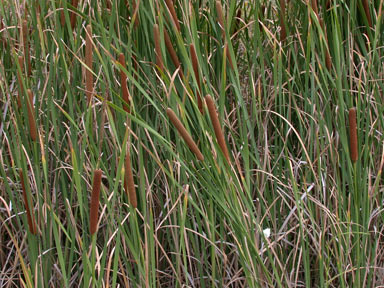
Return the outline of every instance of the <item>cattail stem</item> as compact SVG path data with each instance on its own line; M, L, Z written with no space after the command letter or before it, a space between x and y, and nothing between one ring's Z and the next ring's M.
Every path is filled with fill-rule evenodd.
M24 20L22 24L22 33L23 41L24 55L27 65L27 75L30 76L31 74L31 68L29 42L28 27L27 20Z
M180 24L179 24L176 12L174 8L174 5L172 0L166 0L166 5L168 8L172 17L173 22L176 27L177 30L180 31Z
M280 24L281 28L280 35L280 39L283 43L286 39L287 35L286 27L284 19L285 11L285 0L280 0Z
M86 91L87 101L88 105L91 101L93 96L93 81L92 64L93 56L92 39L91 41L92 35L92 29L90 24L89 23L86 27L86 48L85 46L86 52L86 59L85 64L86 64L88 68L86 70Z
M32 141L36 141L37 137L37 131L35 117L35 112L33 102L33 94L31 90L29 88L27 91L28 95L28 99L27 103L28 107L27 112L28 110L28 119L30 131L30 136L32 140Z
M196 156L198 160L203 161L204 157L199 149L197 145L194 141L181 122L173 111L169 107L167 110L167 114L169 118L172 123L176 128L178 131L180 135L184 140L190 149Z
M28 196L27 194L25 182L24 183L23 171L21 168L19 171L19 175L22 187L23 197L25 207L27 215L27 218L29 229L30 232L35 235L37 232L35 218L33 213L32 213L28 203ZM27 180L27 185L28 183L28 178L26 178Z
M164 36L166 47L176 68L179 68L180 66L179 73L180 77L183 78L185 78L184 77L180 62L176 53L174 49L168 33L166 29L164 27Z
M161 50L160 41L160 37L159 26L156 24L154 24L153 27L154 38L155 44L156 62L156 64L160 70L161 71L163 71L164 67Z
M197 82L198 87L197 92L198 107L201 113L203 114L204 110L203 109L203 105L201 97L201 87L199 73L198 69L199 63L198 65L198 60L194 44L190 44L190 50L192 65L194 72L195 77Z
M99 197L101 185L102 172L103 171L98 169L94 171L93 181L93 185L91 198L90 209L90 231L91 235L92 235L97 232L98 215L99 203Z
M358 152L357 135L357 131L356 112L356 108L354 107L349 109L349 126L350 146L350 152L351 160L354 164L358 159Z
M130 96L127 85L127 76L123 70L122 68L120 71L121 84L123 99L125 103L123 105L123 109L128 113L130 113L129 105L131 96ZM119 56L119 61L123 68L126 68L125 59L125 57L123 53L120 53Z
M129 149L128 147L125 159L125 176L124 180L125 184L125 189L128 195L129 201L133 208L137 208L137 200L136 193L133 176L130 157Z
M230 163L230 159L229 155L225 141L224 135L221 127L217 113L214 102L210 95L206 95L205 99L208 109L211 121L213 126L217 141L228 163Z
M18 69L17 76L19 84L19 91L17 100L18 108L21 108L21 100L22 96L24 93L24 88L22 79L22 75L24 67L24 60L23 56L18 56L18 61L20 68L20 72Z

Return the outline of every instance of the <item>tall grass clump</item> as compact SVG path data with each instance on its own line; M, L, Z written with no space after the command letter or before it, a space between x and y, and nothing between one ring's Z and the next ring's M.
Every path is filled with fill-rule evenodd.
M345 287L384 287L384 245L383 181L384 129L383 83L384 65L383 0L239 1L217 0L213 1L151 0L120 1L37 0L33 1L0 1L0 287Z

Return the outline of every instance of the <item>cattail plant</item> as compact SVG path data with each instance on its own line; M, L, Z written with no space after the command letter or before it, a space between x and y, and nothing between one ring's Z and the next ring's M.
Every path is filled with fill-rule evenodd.
M90 207L90 231L91 235L92 235L97 232L98 215L99 203L99 197L101 186L102 172L103 171L98 169L94 171L93 182Z
M18 56L18 63L20 68L20 72L18 69L17 75L19 87L18 97L17 100L18 108L21 108L21 98L24 92L24 88L22 78L22 74L24 67L24 60L23 56Z
M217 141L228 163L230 163L230 159L224 136L219 120L215 106L214 102L210 95L206 95L205 99L208 109L210 118L213 126Z
M192 138L185 128L172 109L168 108L167 110L167 114L170 120L174 126L175 126L178 131L180 135L184 140L190 149L196 156L198 160L203 161L204 157L199 149L197 145Z
M199 67L198 60L194 44L190 44L190 50L192 65L194 73L197 83L198 87L197 91L197 95L198 107L201 113L203 114L203 105L201 97L201 87L199 74L198 67Z
M76 14L75 12L71 12L70 17L70 22L72 30L73 30L76 24ZM78 4L78 0L72 0L72 4L73 8L71 9L73 9L77 8Z
M19 175L21 183L22 188L23 196L24 203L27 215L27 218L29 229L30 232L35 235L37 232L36 224L34 214L31 210L28 201L28 196L27 194L25 182L24 183L23 171L21 168L19 171ZM27 179L27 185L28 183L28 176Z
M27 65L27 75L30 76L31 74L31 67L30 56L29 39L28 39L29 37L27 20L23 20L22 27L22 35L23 43L24 55Z
M86 72L86 91L87 101L88 105L91 101L93 96L93 84L92 63L93 58L92 39L91 41L92 33L92 29L90 24L89 23L86 27L86 42L85 46L86 52L86 56L85 63L87 67Z
M369 8L369 1L367 0L363 0L363 5L367 20L370 28L373 28L372 24L372 20Z
M281 28L280 35L280 39L283 43L284 42L287 36L286 26L285 23L284 19L285 11L285 0L280 0L280 24Z
M184 78L183 72L181 66L179 59L174 49L168 33L166 29L164 27L164 36L166 47L171 57L173 63L176 68L179 68L179 74L181 78Z
M28 119L30 131L30 136L32 140L32 141L36 141L37 137L37 131L35 118L35 114L33 102L33 94L31 90L29 89L27 90L28 98L27 104L28 110L27 108L28 114Z
M127 76L125 72L121 68L120 73L121 84L123 99L125 103L123 105L123 109L128 113L130 113L129 105L130 101L130 96L127 85ZM119 61L123 68L126 68L125 59L125 57L123 53L120 53L119 56Z
M356 108L354 107L349 109L349 127L350 147L350 154L351 160L354 164L357 160L358 158L358 154L357 135L357 131L356 112Z
M174 8L174 4L172 0L165 0L167 8L168 8L172 18L174 24L177 30L180 31L180 26L175 9Z
M136 193L133 176L130 157L129 148L127 148L127 150L125 158L125 169L124 182L125 190L128 195L128 197L129 201L133 208L137 208L137 200Z
M163 71L164 67L161 50L160 41L160 37L159 26L156 24L154 24L153 27L154 39L155 45L156 63L157 67L161 70L159 71Z

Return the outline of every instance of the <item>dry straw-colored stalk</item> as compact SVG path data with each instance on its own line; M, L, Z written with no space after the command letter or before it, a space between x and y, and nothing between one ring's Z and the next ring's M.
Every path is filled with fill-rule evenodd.
M88 105L91 101L93 96L93 82L92 65L93 56L92 39L91 41L92 35L92 29L90 24L89 23L86 27L86 48L85 46L86 52L86 59L85 64L86 64L88 68L86 70L86 91L87 101Z
M372 24L372 20L371 15L369 8L369 1L367 0L363 0L363 5L364 9L367 19L368 23L370 28L373 28Z
M208 109L211 121L213 126L217 141L228 163L230 163L230 159L224 136L219 120L214 102L211 96L207 95L205 99Z
M160 35L159 26L156 24L154 24L153 27L154 39L155 45L156 63L156 64L161 71L163 71L164 67L161 50L160 41Z
M168 108L167 110L167 114L169 118L172 123L176 128L178 131L180 135L184 140L190 149L196 156L198 160L203 161L204 157L199 149L197 145L194 141L181 122L173 111L172 109Z
M172 17L173 22L176 27L177 30L180 31L180 26L175 9L174 10L174 5L172 0L166 0L166 5L168 8Z
M179 74L181 78L184 78L183 72L181 66L179 59L174 49L168 33L166 29L164 27L164 36L166 47L171 57L173 63L176 68L180 68L179 70Z
M350 152L351 160L354 164L358 159L358 154L357 135L357 131L356 112L356 108L354 107L349 109L349 127L350 147Z
M29 88L27 91L28 95L27 108L28 106L27 112L28 110L28 119L30 131L30 136L32 140L32 141L36 141L37 137L37 131L35 117L35 112L33 102L33 94L31 90Z
M36 224L34 214L32 213L28 203L28 196L27 194L25 182L24 183L23 171L21 168L19 171L19 175L21 183L22 188L23 196L24 203L27 215L27 219L29 228L29 230L32 234L36 234L37 232ZM28 183L28 176L27 179L27 185Z
M129 105L130 101L130 97L131 99L127 85L127 76L125 72L124 72L122 68L120 71L120 75L122 92L123 99L125 103L123 105L123 109L128 113L130 113ZM123 53L120 53L119 56L119 61L123 68L126 68L125 59L125 57Z
M23 20L22 27L22 35L23 41L24 55L26 59L27 67L27 75L30 76L31 74L31 67L30 54L28 34L28 27L27 20Z
M287 36L286 26L285 23L284 19L285 11L285 0L280 0L280 24L281 28L280 35L280 39L283 43L284 42Z
M130 157L129 148L127 148L127 151L125 159L125 167L124 184L126 192L127 192L129 201L133 208L137 208L137 199L132 170Z
M103 171L98 169L94 171L93 182L90 207L90 231L91 235L92 235L97 232L98 215L99 203L99 197L101 186L102 172Z
M24 93L24 88L22 78L22 74L24 67L24 60L23 56L18 56L18 61L20 68L21 74L18 70L17 75L19 87L19 91L17 100L18 108L21 108L21 100L22 96Z
M201 96L201 87L199 74L198 67L199 67L198 60L194 44L190 44L190 50L192 65L194 72L195 77L197 82L198 87L197 91L197 95L198 107L201 113L203 114L204 111Z

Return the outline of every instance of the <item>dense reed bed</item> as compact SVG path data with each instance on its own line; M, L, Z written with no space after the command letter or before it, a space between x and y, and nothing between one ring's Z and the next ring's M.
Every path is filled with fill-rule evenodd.
M51 1L26 1L0 0L0 287L332 287L380 287L384 285L383 202L384 183L382 177L384 162L383 50L384 44L382 22L383 0L239 1L174 0L98 1L73 0Z

